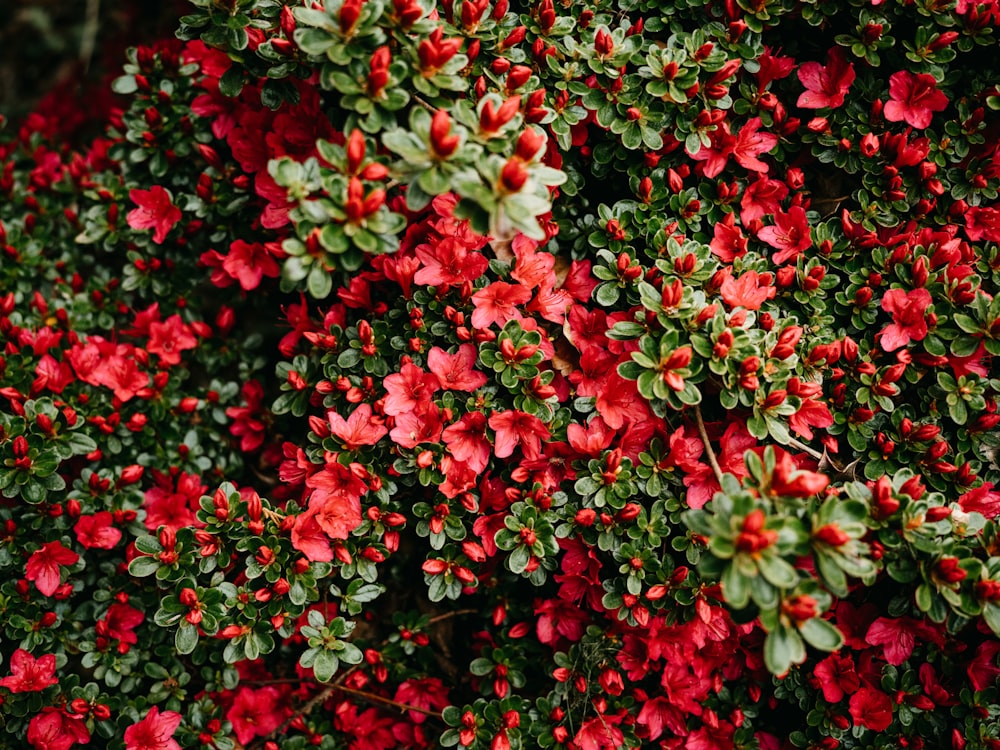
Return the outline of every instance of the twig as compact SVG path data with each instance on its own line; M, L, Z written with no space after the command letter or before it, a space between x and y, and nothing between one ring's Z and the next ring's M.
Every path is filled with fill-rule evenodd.
M709 463L712 469L714 475L721 487L723 480L723 476L715 454L710 442L705 426L699 405L695 404L694 411L698 431L705 449Z
M815 459L820 460L823 458L823 454L794 438L789 437L788 442L789 445L799 450L808 454Z
M391 699L366 691L339 685L337 689L342 692L358 696L364 699L395 707L402 711L415 711L441 720L443 715L439 712L408 704L401 703Z
M414 710L440 719L442 714L413 706L403 704L363 691L344 687L345 681L365 663L361 662L342 673L329 685L296 710L282 725L263 738L259 738L255 743L250 746L250 750L261 747L269 740L281 735L291 723L301 716L307 716L316 706L325 702L336 691L340 691L354 694L406 710ZM451 618L463 615L477 613L477 609L468 608L443 613L429 619L428 626ZM384 638L380 645L384 646L388 641Z

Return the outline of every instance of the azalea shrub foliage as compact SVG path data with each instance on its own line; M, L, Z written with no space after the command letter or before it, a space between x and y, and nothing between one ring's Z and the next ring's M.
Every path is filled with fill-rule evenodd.
M1000 489L1000 378L1000 65L997 2L772 0L575 2L376 0L194 0L174 39L132 50L112 92L89 97L93 120L84 127L65 94L0 131L0 713L5 746L60 750L80 746L135 749L641 748L1000 748Z

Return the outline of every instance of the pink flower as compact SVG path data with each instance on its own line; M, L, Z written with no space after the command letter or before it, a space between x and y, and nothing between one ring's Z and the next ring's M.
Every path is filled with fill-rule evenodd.
M48 654L36 659L28 652L22 649L18 648L12 656L10 661L11 675L0 679L0 685L9 689L12 693L33 692L40 691L58 682L55 673L56 662L54 654Z
M41 549L31 555L26 565L26 578L30 581L34 581L39 591L46 596L51 596L59 586L60 580L60 566L67 566L75 564L79 560L79 555L71 550L66 548L59 541L47 542Z
M181 714L171 711L160 712L157 706L153 706L142 720L128 727L125 731L124 737L126 750L181 750L181 746L172 736L180 724L182 719Z
M927 128L931 124L933 113L944 110L948 104L948 98L937 89L935 79L929 74L913 74L905 70L894 73L890 78L890 100L884 105L884 115L886 120L896 122L903 121L915 128Z
M772 150L778 144L778 136L765 132L758 132L762 125L762 120L758 117L753 117L747 121L737 134L732 149L733 155L737 163L748 170L766 174L769 170L769 166L757 157Z
M925 338L928 332L925 316L926 309L933 302L930 293L924 288L915 289L908 292L898 288L894 288L885 293L881 303L882 309L891 314L894 321L881 332L880 343L883 349L888 352L907 345L911 340L919 341Z
M829 51L827 64L825 67L816 62L806 62L799 67L798 76L800 81L806 89L797 99L797 106L810 109L837 108L843 104L844 98L856 76L853 65L848 63L843 48L835 47Z
M482 472L488 464L491 452L491 447L485 435L486 417L482 412L474 411L466 414L457 422L444 429L442 438L452 456L457 460L465 463L475 472Z
M149 190L132 189L129 194L130 199L140 207L128 213L127 220L130 227L137 230L153 228L154 232L153 241L158 244L162 244L168 233L181 218L182 214L179 208L172 204L170 193L161 186L154 186Z
M312 493L309 502L309 510L314 511L316 523L331 539L346 539L354 529L362 523L360 497L352 495L337 495L318 490Z

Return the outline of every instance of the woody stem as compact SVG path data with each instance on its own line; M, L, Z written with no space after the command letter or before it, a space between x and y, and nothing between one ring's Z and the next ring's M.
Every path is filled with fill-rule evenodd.
M787 443L791 446L806 453L815 459L820 460L823 458L823 454L794 438L789 438Z
M249 750L261 747L268 741L281 734L298 717L307 715L317 706L325 702L332 694L338 690L401 708L401 710L413 710L441 719L440 713L404 704L363 691L345 687L343 683L356 671L360 668L361 664L353 666L341 674L329 685L296 710L280 727L250 746ZM455 617L468 614L475 614L479 610L468 608L443 613L431 618L427 624L431 625ZM380 645L384 646L388 642L385 638Z
M694 407L694 412L698 431L707 455L708 461L715 477L721 487L723 476L714 451L711 445L699 406L697 403Z
M443 715L439 712L417 706L406 704L363 690L343 686L339 686L337 689L342 692L358 696L366 700L380 703L398 708L401 711L415 711L441 720Z

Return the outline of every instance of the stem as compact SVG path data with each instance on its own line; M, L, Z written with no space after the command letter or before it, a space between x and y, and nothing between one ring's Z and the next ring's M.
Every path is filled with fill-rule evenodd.
M705 426L699 404L694 405L694 412L698 431L707 455L710 466L717 481L722 485L723 476L715 454L710 442Z
M391 699L359 689L351 688L345 686L341 686L336 689L342 692L358 696L366 700L380 703L398 708L401 711L415 711L441 720L443 715L439 712L408 704L401 703Z
M339 691L356 695L363 698L397 707L401 710L413 710L439 719L443 718L441 713L401 703L361 690L345 687L343 683L356 671L362 667L363 661L340 674L333 682L300 707L277 729L272 732L266 737L260 738L249 746L248 750L255 750L268 741L282 734L297 717L308 715L316 706L325 702L334 692ZM427 624L431 625L458 616L477 613L477 609L468 608L443 613L431 618ZM387 640L383 638L382 647L386 644ZM290 681L301 682L300 680L288 680Z
M801 451L806 453L815 459L820 460L823 458L823 454L794 438L789 438L788 443L791 446Z

